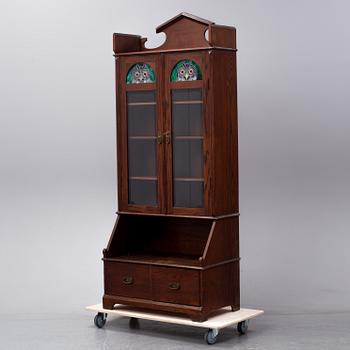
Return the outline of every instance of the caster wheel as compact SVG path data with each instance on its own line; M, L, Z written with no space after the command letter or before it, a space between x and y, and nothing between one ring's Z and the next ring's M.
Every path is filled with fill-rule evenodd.
M95 316L94 321L94 323L96 327L101 328L103 328L106 322L106 316L107 318L106 314L100 313L99 313Z
M131 317L129 321L129 327L132 329L138 329L140 328L139 321L137 318Z
M207 343L207 344L211 345L215 344L217 340L218 332L216 329L209 329L205 334L204 338Z
M237 324L237 330L241 335L245 334L248 328L248 321L246 320L247 321L242 321Z

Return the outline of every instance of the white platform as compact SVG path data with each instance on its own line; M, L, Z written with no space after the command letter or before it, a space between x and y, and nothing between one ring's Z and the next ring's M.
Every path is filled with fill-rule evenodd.
M201 322L195 322L189 319L189 318L168 314L164 312L157 312L139 309L134 307L116 304L113 310L103 308L102 304L97 304L95 305L87 306L85 310L112 315L124 316L161 322L177 324L218 330L253 318L264 313L264 310L246 309L241 309L232 313L231 308L224 308L219 310L210 317L207 321Z

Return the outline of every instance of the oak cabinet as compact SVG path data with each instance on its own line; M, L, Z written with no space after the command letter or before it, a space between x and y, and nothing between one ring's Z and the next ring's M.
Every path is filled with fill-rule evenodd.
M113 40L116 64L117 139L118 175L118 217L103 257L104 263L105 295L103 299L104 307L111 308L118 303L187 314L193 319L203 320L217 308L230 305L234 311L239 307L238 158L236 83L236 60L235 31L233 27L221 26L188 14L182 13L157 28L157 32L165 31L167 39L159 48L147 49L144 45L146 39L139 36L114 33ZM208 30L208 41L204 36Z

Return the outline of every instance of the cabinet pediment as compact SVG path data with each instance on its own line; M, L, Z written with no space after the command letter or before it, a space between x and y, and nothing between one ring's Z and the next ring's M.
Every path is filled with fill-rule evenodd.
M184 22L184 21L189 22L191 22L197 24L198 28L203 26L203 25L207 27L212 24L216 24L214 22L207 20L191 14L184 12L183 12L172 18L160 25L156 28L156 33L164 32L167 28L171 27L175 28L177 27L181 27Z
M145 45L147 38L137 35L131 35L118 33L114 33L113 39L114 51L116 55L136 53L160 52L165 51L172 51L188 49L209 49L217 47L219 48L236 49L235 41L235 27L216 25L214 22L183 12L160 25L156 29L156 33L165 33L166 37L165 41L161 46L154 48L146 48ZM208 35L206 40L206 33L208 30Z

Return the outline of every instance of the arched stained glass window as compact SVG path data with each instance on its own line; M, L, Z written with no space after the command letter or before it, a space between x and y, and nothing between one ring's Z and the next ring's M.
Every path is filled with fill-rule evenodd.
M153 70L149 64L141 62L134 64L129 70L127 74L126 81L127 84L151 83L155 82L156 78Z
M176 64L172 70L171 75L171 81L185 81L202 80L202 74L200 69L197 63L191 60L189 60L185 59L180 61Z

